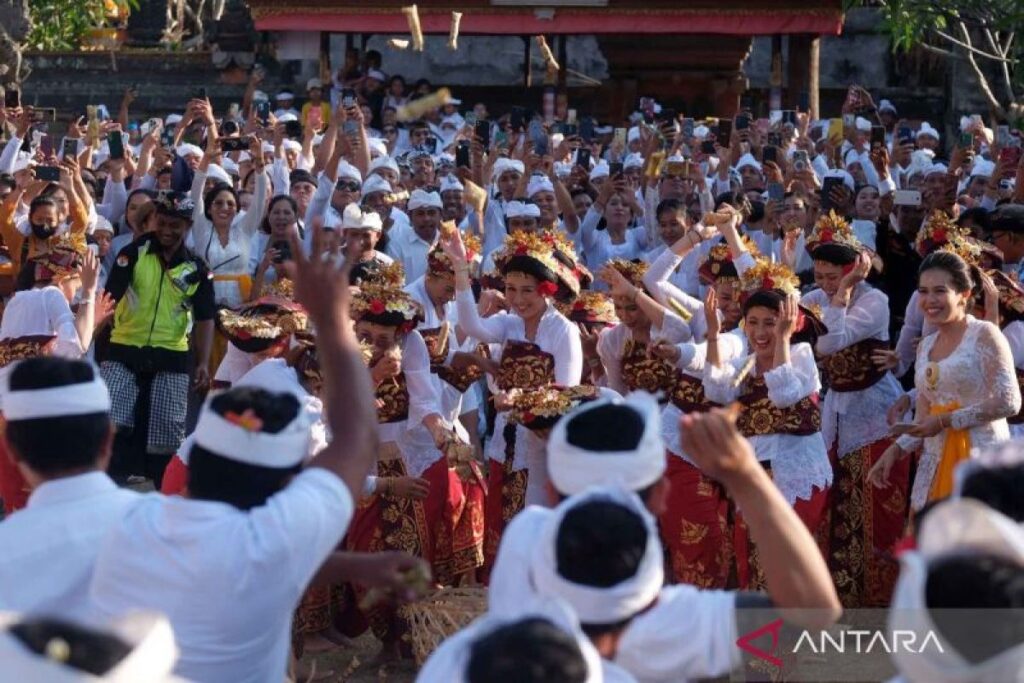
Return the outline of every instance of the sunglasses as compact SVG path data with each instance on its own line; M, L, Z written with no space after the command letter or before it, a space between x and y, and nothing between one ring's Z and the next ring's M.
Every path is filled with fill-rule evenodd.
M339 180L336 184L335 189L343 191L356 192L361 188L361 184L357 182L348 180Z

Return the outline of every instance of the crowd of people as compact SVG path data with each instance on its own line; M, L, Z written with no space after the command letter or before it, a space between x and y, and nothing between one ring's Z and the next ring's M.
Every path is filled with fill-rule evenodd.
M604 122L582 112L472 109L430 84L386 77L373 54L366 64L348 63L329 84L311 78L301 107L290 89L267 96L257 69L241 104L218 112L201 92L165 118L133 121L131 90L112 120L91 111L58 136L27 105L0 109L0 234L12 287L0 320L1 447L0 606L0 669L5 679L114 680L279 681L307 654L340 648L367 630L381 643L380 661L412 656L413 625L402 605L458 588L486 595L486 612L438 645L418 673L422 682L674 681L723 676L743 665L744 608L776 609L799 628L827 628L848 608L893 608L893 623L938 630L942 655L893 656L907 681L1007 681L1024 673L1024 620L991 620L980 652L943 615L948 608L1024 609L1024 454L1021 386L1024 370L1024 166L1020 130L966 116L952 144L927 122L901 119L894 105L853 85L835 119L790 110L693 120L644 97L628 120Z

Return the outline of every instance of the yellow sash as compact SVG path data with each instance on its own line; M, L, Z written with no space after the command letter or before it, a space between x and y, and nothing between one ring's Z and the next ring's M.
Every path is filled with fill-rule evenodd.
M243 301L248 301L251 292L252 282L252 277L247 274L218 274L214 273L213 282L233 281L237 283Z
M971 447L970 435L968 430L955 429L952 426L945 430L945 439L940 460L933 477L928 497L929 501L942 499L948 497L953 492L954 471L960 462L969 458ZM930 414L935 415L951 414L961 406L955 401L945 404L931 405Z

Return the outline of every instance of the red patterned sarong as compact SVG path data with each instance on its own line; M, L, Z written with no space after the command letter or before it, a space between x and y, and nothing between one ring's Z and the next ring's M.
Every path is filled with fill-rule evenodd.
M697 468L677 455L669 454L665 476L670 485L666 510L659 518L659 527L668 562L675 583L691 584L703 588L725 588L732 563L732 547L727 518L729 502L721 485L706 476Z
M483 563L484 521L484 507L485 493L478 467L474 466L477 477L472 477L464 481L455 469L449 467L445 458L441 458L421 475L430 482L430 491L424 504L427 521L433 537L433 572L435 581L444 585L454 585L461 575L479 568Z
M514 471L512 467L512 451L515 441L515 425L506 425L504 433L506 440L508 454L504 463L500 463L492 459L489 462L488 485L485 509L484 564L479 573L481 583L487 583L489 579L489 572L495 560L503 531L512 518L525 507L525 497L528 479L528 469Z
M733 540L736 565L736 576L739 590L764 590L766 585L759 559L758 548L750 537L748 528L739 510L734 508ZM820 549L823 544L821 531L826 513L830 489L821 489L815 486L810 500L798 499L793 507L794 511L818 542Z
M834 451L830 454L834 472L833 490L824 527L828 532L828 564L841 601L848 608L888 606L900 568L892 549L904 534L909 514L909 477L911 458L902 458L895 463L889 477L889 486L880 490L867 481L866 475L892 442L888 439L883 439L836 459Z

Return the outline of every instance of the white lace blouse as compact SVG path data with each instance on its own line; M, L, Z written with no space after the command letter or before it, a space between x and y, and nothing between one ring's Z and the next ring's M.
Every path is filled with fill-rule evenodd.
M230 226L228 244L222 244L211 221L206 217L203 190L207 173L196 170L191 193L195 206L191 233L196 253L203 258L214 275L225 274L235 275L250 274L249 265L253 239L265 212L268 181L265 173L257 173L255 193L249 211L241 211L235 217ZM236 281L215 281L213 282L216 304L235 308L244 301Z
M916 420L920 421L931 414L931 406L955 404L960 406L951 413L952 428L969 431L971 450L1008 440L1009 432L1005 418L1015 415L1021 408L1021 395L1015 373L1012 353L1006 338L994 324L967 315L967 328L958 346L945 359L932 363L929 358L938 334L925 337L919 345L916 362L915 385L917 391ZM933 478L941 457L946 435L945 430L934 436L923 439L902 435L897 442L905 450L913 450L923 443L923 449L911 495L912 509L919 510L926 502Z
M885 412L904 393L892 373L886 373L884 377L866 389L854 391L836 391L831 389L826 393L822 407L822 435L829 450L837 445L839 458L888 436L890 431ZM827 334L819 337L815 347L819 356L827 356L867 339L888 340L889 307L887 295L862 281L854 289L847 308L832 306L830 297L820 289L816 289L802 297L802 304L809 308L821 310L823 322L828 330Z
M527 339L524 320L516 314L503 311L487 318L480 318L471 290L458 292L456 299L460 325L466 333L484 343L501 344L510 341L520 341L534 343L554 358L554 383L564 386L578 386L583 368L583 355L578 328L549 304L541 319L534 339ZM549 504L544 488L547 477L545 443L524 427L517 425L513 464L513 470L529 469L529 473L525 504ZM505 448L504 429L507 423L507 413L499 412L496 419L494 435L486 447L486 456L501 463L505 460Z
M793 505L797 499L810 500L815 487L823 490L831 485L833 474L822 435L818 432L810 435L776 434L756 435L749 438L759 460L771 462L774 481L788 502ZM821 384L813 353L809 344L800 343L792 346L790 363L775 368L764 374L769 399L779 408L786 408L821 390ZM705 369L704 380L705 394L710 401L726 405L737 399L741 388L734 385L734 379L749 357L738 357L718 367L708 364ZM756 366L750 373L757 373Z

